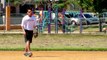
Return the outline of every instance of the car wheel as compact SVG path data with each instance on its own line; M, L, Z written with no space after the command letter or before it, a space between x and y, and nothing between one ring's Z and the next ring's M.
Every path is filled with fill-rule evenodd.
M87 21L87 25L90 25L90 23L91 22Z
M75 21L73 21L72 20L71 25L77 25Z

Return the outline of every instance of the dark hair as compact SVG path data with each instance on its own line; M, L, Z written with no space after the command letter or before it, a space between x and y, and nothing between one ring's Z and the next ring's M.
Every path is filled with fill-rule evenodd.
M30 10L32 11L32 9L27 9L27 11Z

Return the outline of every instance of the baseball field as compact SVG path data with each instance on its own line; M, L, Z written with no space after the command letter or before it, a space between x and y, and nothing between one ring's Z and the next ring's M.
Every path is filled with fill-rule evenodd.
M25 47L24 39L22 34L1 34L0 37L0 60L107 60L107 35L103 35L89 34L58 34L60 35L52 34L48 34L50 35L44 34L40 35L36 38L33 38L33 41L31 45L31 48L33 55L32 57L26 57L23 55L24 51L24 45Z
M107 52L102 51L104 52L98 51L33 51L33 56L31 57L26 57L23 55L23 51L0 51L0 60L107 60Z

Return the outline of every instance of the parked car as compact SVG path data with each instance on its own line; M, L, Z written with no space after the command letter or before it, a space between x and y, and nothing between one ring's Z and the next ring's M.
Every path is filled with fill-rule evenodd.
M11 13L10 16L10 24L21 24L22 19L25 14L20 14L22 13L17 14L15 13ZM1 15L0 19L0 21L1 19L0 24L3 24L3 17ZM4 25L6 23L4 20ZM6 15L4 14L3 14L4 16Z
M98 17L98 13L88 12L84 12L84 14L89 14L93 17Z
M66 24L70 25L71 23L70 23L70 18L65 16L64 19L60 17L58 18L58 22L59 24L61 23L62 24L63 22ZM64 21L63 21L64 20Z
M83 16L80 18L80 14L76 14L75 16L71 16L71 14L67 13L65 13L64 18L66 24L70 25L73 24L71 25L76 25L80 24L80 20L82 20L82 23L85 24L87 23L85 19L83 17L82 19ZM60 18L57 19L61 22L64 21Z
M83 15L86 20L88 24L99 23L99 18L95 17L92 16L92 15L85 13L83 13Z
M71 24L75 24L76 25L80 24L80 21L82 21L82 24L88 24L99 23L99 19L97 17L93 17L92 15L86 13L80 14L81 13L77 14L74 16L70 18L70 20Z

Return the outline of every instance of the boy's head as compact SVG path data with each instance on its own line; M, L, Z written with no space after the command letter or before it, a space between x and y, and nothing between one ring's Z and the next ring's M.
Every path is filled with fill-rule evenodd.
M31 17L32 15L33 14L31 9L28 9L27 11L27 15Z

